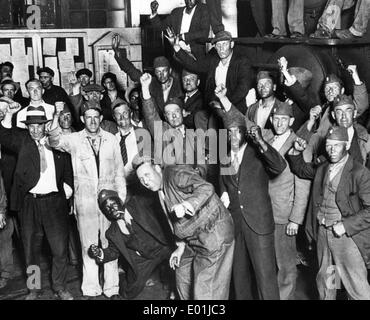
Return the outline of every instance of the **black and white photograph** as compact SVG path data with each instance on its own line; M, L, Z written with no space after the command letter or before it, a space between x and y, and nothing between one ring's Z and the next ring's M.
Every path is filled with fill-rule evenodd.
M278 300L370 300L370 115L369 102L370 80L370 0L0 0L0 300L70 300L99 301L120 300L124 309L135 308L135 319L182 319L201 316L218 319L236 319L237 301Z

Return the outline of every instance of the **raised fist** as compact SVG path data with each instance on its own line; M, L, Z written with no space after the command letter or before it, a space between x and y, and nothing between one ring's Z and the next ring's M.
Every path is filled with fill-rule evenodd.
M90 246L89 251L90 256L95 259L101 260L100 258L102 255L102 249L101 249L97 246L93 244L93 245Z
M294 143L294 149L299 152L303 152L306 148L307 147L307 143L304 139L297 137Z
M288 64L288 62L286 58L284 57L282 57L278 59L278 64L281 71L283 70L287 70Z
M227 89L224 84L222 84L218 85L215 89L215 93L216 97L220 99L220 100L225 97L227 93Z
M155 0L156 1L152 1L150 5L151 6L151 10L153 15L156 14L159 6L159 3Z
M114 34L112 38L112 48L115 52L118 51L120 44L120 38L121 38L119 34Z
M64 109L64 105L65 103L61 101L57 101L56 103L55 101L55 109L56 115L58 115L59 117L60 113L62 113Z
M312 121L316 121L316 118L317 120L322 110L321 106L319 105L316 106L310 109L310 120Z
M255 143L258 143L263 140L262 135L262 131L260 127L256 125L255 125L250 128L249 133Z
M149 87L152 80L152 76L148 73L144 73L140 78L140 80L142 87L147 88Z

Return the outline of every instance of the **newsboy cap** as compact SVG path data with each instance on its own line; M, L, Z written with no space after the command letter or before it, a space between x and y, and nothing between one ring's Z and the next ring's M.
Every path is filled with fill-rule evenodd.
M92 73L89 69L85 68L81 69L76 72L76 77L78 78L82 75L86 75L91 78L92 77Z
M101 114L102 110L100 105L101 104L97 102L92 100L89 100L84 102L81 107L81 115L83 115L89 110L93 109L99 111Z
M289 103L285 102L280 102L274 109L273 107L272 114L275 115L281 115L285 116L294 117L293 110L292 106Z
M343 86L343 83L341 79L335 74L330 74L325 78L324 83L324 85L332 83L337 83L341 86Z
M153 62L153 67L154 69L160 67L169 67L169 68L171 67L169 61L166 57L162 56L158 56L160 57L156 57Z
M83 88L84 93L85 92L90 92L94 91L99 92L103 92L104 90L104 88L98 84L89 84L87 85Z
M348 142L349 140L348 133L347 129L343 127L336 126L331 128L330 128L326 137L327 140L335 140L339 141Z
M339 106L347 105L351 105L351 106L355 107L354 104L353 99L351 97L344 94L343 95L341 94L334 99L333 103L333 107L334 109Z

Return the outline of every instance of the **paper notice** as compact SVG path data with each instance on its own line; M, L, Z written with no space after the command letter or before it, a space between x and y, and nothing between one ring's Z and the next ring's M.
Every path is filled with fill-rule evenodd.
M56 56L56 51L57 39L55 38L44 38L43 41L43 54L45 55L52 56Z
M74 58L69 52L60 52L58 53L59 63L59 68L61 73L66 73L70 72L75 71Z
M32 65L34 64L33 57L33 51L31 47L28 47L27 49L27 53L28 65Z
M78 56L79 54L79 43L78 38L66 38L66 52L69 53L74 56Z
M10 46L9 44L0 44L0 58L1 62L9 61L11 55Z
M19 39L18 38L14 39L11 39L11 50L13 58L15 56L19 57L20 56L24 56L26 55L25 48L25 42L23 38Z
M26 55L22 55L24 56L12 56L12 62L14 66L13 77L14 81L20 82L22 84L26 83L29 79L30 78L29 74L28 65L28 59Z
M51 68L54 72L55 73L53 83L57 85L60 85L60 79L59 74L57 57L45 57L45 66Z

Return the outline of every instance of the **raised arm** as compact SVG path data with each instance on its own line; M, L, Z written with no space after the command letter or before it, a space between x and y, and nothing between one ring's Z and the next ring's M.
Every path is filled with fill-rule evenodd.
M132 81L137 82L139 81L143 73L133 65L133 63L127 59L123 51L119 48L120 42L120 35L116 34L115 34L112 39L112 47L115 53L115 58L118 64L122 71L123 71L129 76Z

